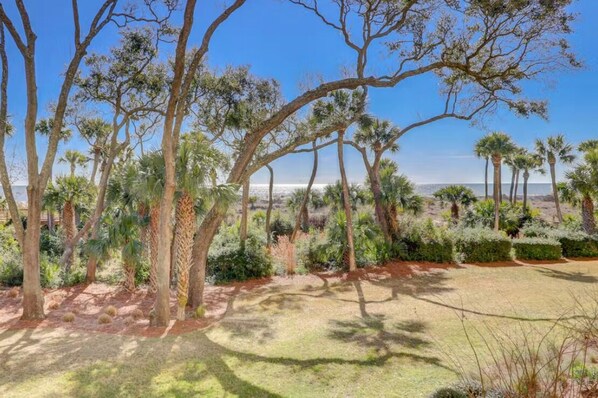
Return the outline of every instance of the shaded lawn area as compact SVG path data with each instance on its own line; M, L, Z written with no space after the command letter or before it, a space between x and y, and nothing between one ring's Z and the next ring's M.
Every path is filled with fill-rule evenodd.
M496 327L504 330L519 328L521 322L539 328L548 327L574 305L572 295L592 294L598 279L598 261L574 261L566 263L502 266L427 267L404 263L384 267L343 280L328 274L307 277L297 276L292 284L271 283L229 299L227 312L223 319L206 330L159 338L50 328L0 330L0 397L66 396L91 397L131 396L160 397L427 397L433 390L456 381L453 359L464 361L472 357L463 332L460 316L466 317L466 327Z

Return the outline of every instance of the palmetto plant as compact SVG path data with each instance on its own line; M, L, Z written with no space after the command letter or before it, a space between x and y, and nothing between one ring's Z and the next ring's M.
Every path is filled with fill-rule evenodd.
M177 193L175 235L175 259L177 274L177 298L178 304L177 319L185 320L185 309L188 297L189 275L192 263L192 251L197 215L197 208L196 203L199 199L204 205L206 200L212 199L217 190L210 182L214 170L225 164L225 158L221 153L212 147L201 133L191 133L183 136L180 145L176 162L177 184Z
M335 212L342 208L343 202L342 183L338 181L333 184L326 185L322 198L324 204L330 207L331 211ZM359 205L365 205L369 199L368 193L357 184L350 184L349 189L350 203L352 211L356 211Z
M75 176L76 168L79 167L84 167L90 159L82 153L78 151L74 150L67 150L63 156L58 159L58 163L68 163L70 168L70 176L73 177Z
M450 185L439 190L434 193L434 196L441 201L441 203L447 202L451 204L451 216L454 223L458 223L460 206L468 206L478 200L472 190L462 185Z
M482 138L478 143L481 147L485 148L490 157L494 168L493 189L493 193L495 205L495 216L494 229L499 230L500 204L501 200L500 189L502 183L500 171L502 163L504 157L515 151L516 147L513 143L510 136L501 132L493 132Z
M64 233L65 242L70 242L73 238L76 232L75 212L77 207L81 204L91 202L95 191L93 187L85 177L67 176L57 178L55 182L49 184L44 196L44 204L46 208L62 210L62 226ZM69 274L74 258L74 252L66 262L65 273Z
M491 154L489 150L486 145L488 141L483 138L476 142L474 149L474 153L476 157L480 158L485 160L485 200L487 200L489 195L488 192L488 173L489 165Z
M560 162L564 164L571 164L575 159L575 155L573 154L574 148L571 144L567 143L563 135L559 133L559 135L548 137L545 141L537 139L536 144L536 151L549 166L554 199L559 222L563 221L562 213L560 207L556 178L556 163Z
M324 200L319 192L310 190L307 204L301 211L301 229L306 232L309 227L309 208L318 209L324 207ZM287 200L287 207L294 212L300 211L301 206L307 192L307 188L299 188L294 190Z

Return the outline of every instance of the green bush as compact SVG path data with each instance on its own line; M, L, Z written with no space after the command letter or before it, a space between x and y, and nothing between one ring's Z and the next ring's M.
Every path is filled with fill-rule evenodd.
M23 275L22 258L20 252L15 250L0 252L0 284L8 286L20 286L23 282ZM55 262L51 261L51 258L46 255L42 254L40 258L40 274L42 287L56 287L61 284L60 273L60 266Z
M595 236L591 236L583 232L579 231L578 232L561 229L550 231L549 237L559 241L562 247L562 252L564 257L572 258L579 257L598 257L598 238Z
M42 229L40 237L40 251L52 257L60 257L63 252L63 239L55 233L51 233L48 229Z
M278 214L271 223L270 228L271 233L273 242L277 242L279 236L289 236L292 234L294 227L293 223L285 219L281 218Z
M527 223L537 218L537 212L533 209L527 213L523 212L522 204L520 203L514 205L508 202L503 202L500 204L499 219L499 229L505 232L510 236L516 236L521 228ZM468 209L462 218L461 225L467 228L473 228L480 227L493 228L495 216L494 211L494 200L485 200L476 203Z
M516 258L523 260L559 260L562 256L562 251L561 244L556 240L544 238L522 238L513 240L512 245L514 249Z
M420 222L409 220L403 221L400 225L401 237L400 244L400 258L409 261L425 261L441 263L448 263L454 261L454 249L452 239L448 230L434 226L433 221L429 218L426 222Z
M273 268L271 260L263 249L251 248L246 246L245 248L238 248L222 253L217 256L210 256L208 260L208 273L214 279L214 283L218 284L235 281L244 281L253 278L259 278L273 275Z
M457 230L455 240L455 248L462 262L476 262L480 263L487 262L507 261L511 260L511 240L503 234L487 228L466 228Z

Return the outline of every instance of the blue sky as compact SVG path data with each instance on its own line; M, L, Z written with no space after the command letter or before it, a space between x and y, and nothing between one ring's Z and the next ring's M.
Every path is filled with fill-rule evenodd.
M574 143L598 136L598 28L598 0L579 0L572 9L579 14L571 39L573 49L585 63L584 69L551 76L549 82L529 86L531 95L547 99L550 105L549 121L517 118L504 110L484 120L484 129L462 121L446 120L410 132L400 140L401 152L390 156L398 162L401 171L418 183L459 182L479 182L483 180L483 162L471 156L473 143L488 131L502 130L512 135L515 141L522 146L531 148L535 139L562 132ZM220 69L228 65L249 65L255 75L280 80L285 97L291 99L300 92L300 84L317 76L337 78L343 66L352 65L353 59L337 33L325 27L311 14L282 0L254 0L242 7L215 35L209 55L209 64ZM60 81L59 77L73 50L69 0L27 1L38 38L37 67L41 116L56 97ZM400 127L437 112L442 107L433 76L408 82L392 89L377 89L370 92L369 111L379 117L391 120ZM22 126L25 102L21 68L16 50L11 44L8 49L11 60L10 112L18 133L7 144L7 152L23 153ZM311 155L293 155L275 162L276 183L299 183L308 181L311 165ZM332 182L339 178L335 147L321 151L321 159L317 182L322 183ZM211 1L199 1L196 26L191 40L196 44L207 22L218 11ZM364 174L361 158L352 148L346 147L346 161L349 179L362 182ZM112 28L94 44L94 51L107 51L118 39L116 30ZM74 139L60 147L60 153L69 148L85 150L81 140ZM252 182L262 183L267 181L266 173L258 172ZM87 8L96 1L82 1L82 14L86 15ZM533 176L531 182L545 182L547 177ZM57 175L65 170L63 165L57 165ZM39 142L40 153L44 151L44 142Z

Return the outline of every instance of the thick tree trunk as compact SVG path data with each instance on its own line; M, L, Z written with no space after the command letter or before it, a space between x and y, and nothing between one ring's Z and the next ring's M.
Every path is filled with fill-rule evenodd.
M525 170L523 176L523 209L524 213L528 212L527 206L528 186L528 182L530 174L528 170Z
M193 239L195 230L195 216L194 202L189 194L183 193L177 202L176 215L177 230L176 249L177 286L177 301L178 305L177 312L177 320L185 320L185 309L188 300L189 280L189 274L192 262Z
M123 261L123 265L125 277L124 286L125 289L132 292L135 290L135 278L136 268L134 263L129 260ZM123 253L123 259L127 257Z
M489 159L490 158L486 157L485 164L485 200L488 200L489 196L488 183L489 165Z
M556 210L557 214L557 218L559 223L562 223L563 219L562 212L561 213L560 203L556 181L556 174L555 163L550 162L552 163L549 164L550 169L552 189L553 193Z
M594 213L594 204L592 198L588 196L584 196L582 200L582 222L584 230L587 234L593 235L596 231L596 225Z
M150 292L155 293L157 289L157 273L158 251L159 229L159 207L157 204L153 204L150 209L150 263L149 284L149 288Z
M300 206L296 217L295 224L293 231L290 238L290 242L293 243L295 242L298 232L302 223L305 229L309 221L308 210L309 201L311 190L317 174L318 164L318 152L316 149L316 144L315 140L312 144L313 148L313 163L312 170L308 184L306 190L305 195Z
M398 232L391 227L388 221L390 217L387 213L382 201L382 194L379 165L380 157L377 153L373 164L371 168L366 160L365 165L369 178L374 204L375 216L383 234L386 242L390 243L397 237Z
M272 242L271 223L271 217L273 205L273 196L274 174L273 169L270 165L266 165L270 176L269 180L268 201L268 205L266 213L265 225L265 229L267 240L267 245L268 251L271 247Z
M250 181L249 176L244 182L242 188L241 214L240 227L240 240L241 248L244 249L248 235L248 207L249 197Z
M22 251L23 261L23 309L22 320L39 320L44 319L44 299L43 292L41 288L40 265L39 259L40 255L39 245L40 239L40 221L39 214L41 214L40 201L28 199L28 223L24 239ZM29 187L27 196L31 197L38 194L36 191L32 191Z
M499 230L500 216L501 193L500 188L501 183L500 179L501 157L499 156L493 156L492 160L494 168L494 203L495 214L494 221L494 230L497 231Z
M100 150L95 148L94 152L94 156L93 160L92 171L90 176L90 180L89 180L91 184L95 185L96 175L97 174L98 166L100 162Z
M356 263L353 234L352 213L349 189L344 162L344 145L343 143L344 131L338 131L338 158L341 177L343 196L343 205L346 218L347 253L347 264L350 272L356 270Z

